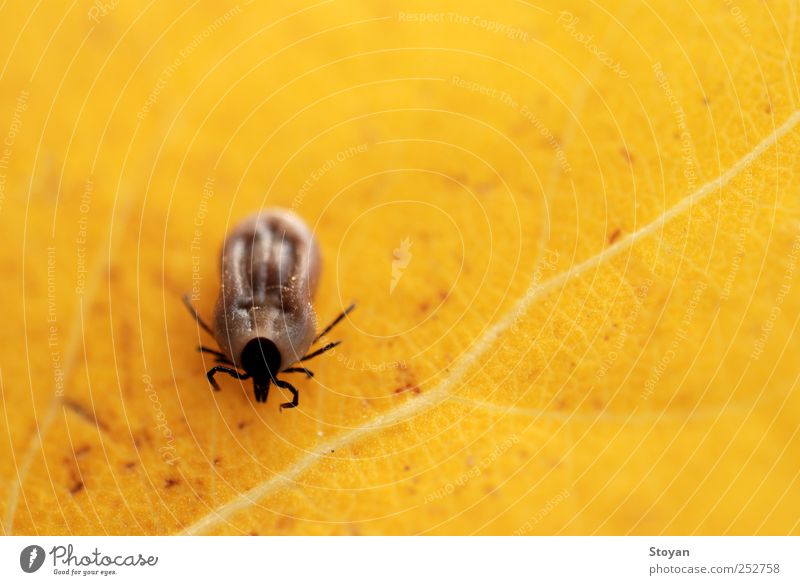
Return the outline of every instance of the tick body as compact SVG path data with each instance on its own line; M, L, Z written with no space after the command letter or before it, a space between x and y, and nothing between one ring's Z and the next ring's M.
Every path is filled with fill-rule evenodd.
M355 306L350 306L320 333L316 334L316 319L312 304L321 271L321 256L318 244L308 226L296 214L284 209L268 209L245 219L234 228L224 241L220 259L221 287L210 327L203 321L186 295L183 300L199 324L216 339L220 351L200 346L199 350L216 356L218 364L208 371L207 378L216 391L220 389L214 377L218 373L225 373L241 380L252 378L256 401L266 402L270 386L274 384L291 392L293 401L282 404L281 408L297 407L299 392L289 383L277 377L283 373L304 373L310 378L314 374L304 367L294 365L311 359L335 347L339 342L329 343L309 354L309 349L346 316Z

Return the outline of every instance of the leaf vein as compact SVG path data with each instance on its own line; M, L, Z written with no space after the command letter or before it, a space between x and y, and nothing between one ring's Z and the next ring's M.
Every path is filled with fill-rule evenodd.
M218 507L184 529L180 534L202 534L236 513L258 503L261 499L282 488L292 485L294 479L307 470L326 453L353 443L375 431L391 425L403 423L417 414L447 399L451 388L466 374L471 365L487 351L495 340L512 325L515 321L534 301L612 258L641 240L655 233L669 222L727 184L800 123L800 110L797 110L752 149L718 177L708 182L670 208L650 223L622 238L601 252L579 263L536 288L517 302L515 307L493 325L475 342L458 363L450 376L433 389L417 399L405 403L383 415L378 416L368 423L323 443L281 473L253 487Z

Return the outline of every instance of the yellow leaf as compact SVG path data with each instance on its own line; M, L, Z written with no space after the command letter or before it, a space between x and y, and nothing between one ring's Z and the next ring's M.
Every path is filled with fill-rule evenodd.
M374 2L349 0L288 6L277 3L102 3L42 7L12 0L1 8L0 205L4 238L0 256L7 279L2 294L0 517L5 534L339 534L408 533L601 534L797 534L800 515L800 401L798 397L800 217L797 7L789 2L603 3ZM298 380L300 408L279 413L284 396L274 387L266 405L256 403L248 383L225 378L220 393L211 392L204 373L213 363L194 348L214 343L189 317L179 299L187 291L207 318L217 296L219 247L227 231L245 215L269 206L291 207L309 222L319 239L326 264L315 308L324 323L355 298L358 309L336 331L343 344L314 362L315 380Z

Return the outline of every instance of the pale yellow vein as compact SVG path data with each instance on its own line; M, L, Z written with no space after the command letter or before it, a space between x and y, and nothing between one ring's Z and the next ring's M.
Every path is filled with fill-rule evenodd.
M268 495L284 487L290 486L296 478L333 449L340 449L382 428L407 421L416 415L448 398L449 391L488 350L492 344L534 301L603 263L643 239L655 233L666 224L728 183L800 123L800 110L798 110L721 175L705 184L650 223L624 237L598 254L573 266L568 270L547 281L517 302L516 306L475 341L453 370L452 374L433 389L415 400L406 402L385 414L378 416L364 426L356 428L324 443L281 473L253 487L209 513L183 530L180 534L199 534L205 532L239 512L255 504Z

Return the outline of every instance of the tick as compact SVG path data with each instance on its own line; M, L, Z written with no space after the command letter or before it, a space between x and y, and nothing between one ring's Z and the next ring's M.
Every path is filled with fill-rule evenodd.
M217 364L207 372L207 378L215 391L220 389L215 377L216 373L224 373L240 380L252 379L256 402L266 402L271 383L292 393L292 400L280 405L281 409L297 407L299 392L291 383L278 378L278 374L303 373L310 379L314 374L301 364L336 347L341 341L330 342L313 351L308 350L339 323L356 305L351 305L319 333L316 333L316 319L312 304L321 269L321 256L318 245L310 229L297 215L285 209L273 208L248 217L236 226L224 241L220 260L221 285L211 326L204 321L186 294L183 301L199 325L216 339L219 351L200 345L197 350L215 356Z

